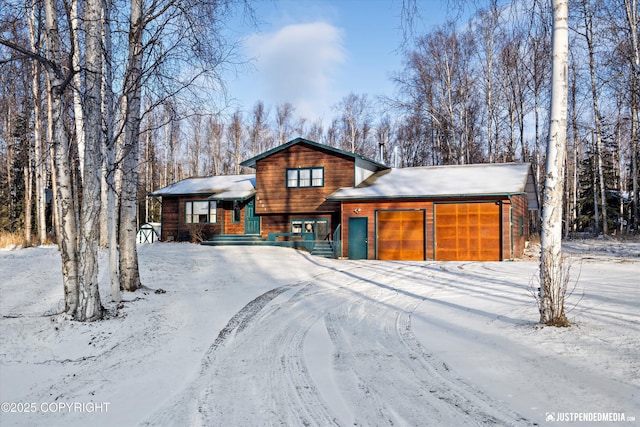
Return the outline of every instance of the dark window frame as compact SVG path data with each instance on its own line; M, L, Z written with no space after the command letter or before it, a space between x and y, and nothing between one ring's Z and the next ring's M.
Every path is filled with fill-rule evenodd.
M286 181L286 188L320 188L324 187L325 180L324 167L306 167L302 168L287 168L285 177ZM301 171L308 171L308 178L301 178ZM320 171L321 175L321 178L314 177L314 171ZM320 184L314 184L314 181L320 179ZM306 182L308 179L308 185L301 185L301 182ZM294 177L292 173L295 173L295 177Z
M184 200L184 214L183 219L185 224L216 224L218 221L218 208L217 201L213 200L203 200ZM194 204L203 204L205 203L207 204L207 213L194 213ZM205 221L200 221L201 217L206 215ZM189 204L190 208L187 207Z

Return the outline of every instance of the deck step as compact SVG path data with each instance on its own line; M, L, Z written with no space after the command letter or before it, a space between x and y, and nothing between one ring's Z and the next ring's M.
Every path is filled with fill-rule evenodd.
M333 250L330 242L326 241L268 241L259 235L214 235L210 240L200 243L206 246L270 246L291 247L307 249L313 245L311 255L329 258L334 258Z
M312 250L311 254L315 256L319 256L329 258L334 258L333 249L330 242L326 241L316 241Z

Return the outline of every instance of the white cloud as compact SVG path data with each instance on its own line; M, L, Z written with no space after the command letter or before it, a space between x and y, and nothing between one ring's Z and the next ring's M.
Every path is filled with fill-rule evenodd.
M313 22L302 24L288 25L272 33L252 35L246 41L247 51L250 57L255 58L256 71L253 75L256 91L255 100L262 99L265 103L275 105L284 102L292 102L298 115L312 120L328 111L335 102L332 84L346 58L346 54L343 44L343 34L342 30L324 22Z

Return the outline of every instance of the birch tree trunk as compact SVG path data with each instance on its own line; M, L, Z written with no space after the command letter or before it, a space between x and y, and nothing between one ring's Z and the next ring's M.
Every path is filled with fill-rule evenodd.
M110 285L112 301L121 302L119 270L117 224L118 217L117 196L115 188L115 152L114 129L115 124L114 109L112 54L111 25L111 0L104 0L102 9L103 15L103 38L104 52L102 90L102 110L104 131L103 140L102 182L104 186L102 200L106 205L106 209L101 210L107 214L101 217L101 223L106 222L106 239L109 250L109 269ZM101 231L101 239L105 229L104 227Z
M84 174L84 163L83 161L85 149L85 142L83 100L81 89L83 87L80 70L81 66L80 21L78 14L78 6L79 0L72 0L70 9L72 41L73 47L72 63L73 67L73 80L74 84L73 95L74 117L76 130L76 143L77 143L81 180Z
M143 19L142 0L131 0L128 61L125 72L123 104L122 109L124 117L124 131L122 135L122 179L120 199L119 237L120 249L119 257L120 261L120 277L122 288L128 291L134 291L140 287L137 250L136 245L137 223L137 187L140 125L142 61L143 50L142 42L144 23Z
M34 152L35 194L36 206L37 244L43 244L46 240L47 235L46 224L45 180L45 158L43 148L42 128L41 97L41 84L40 77L41 69L39 60L32 61L32 82L31 89L33 100L33 113L34 117L33 128ZM36 27L36 15L40 6L33 3L28 5L27 16L31 49L34 52L40 52L41 42Z
M102 0L87 0L85 4L85 39L86 53L85 94L83 98L85 143L84 158L80 158L84 165L80 231L79 258L80 262L79 277L80 290L78 307L75 313L75 319L79 321L93 321L102 318L103 309L101 303L98 284L98 257L101 180L102 116L102 17Z
M77 229L74 200L72 192L71 174L69 160L69 141L65 128L62 115L64 111L63 98L66 83L60 70L56 67L48 66L47 71L49 83L50 108L51 144L54 154L53 158L55 167L56 183L56 195L59 223L59 244L62 261L62 269L65 298L65 312L74 314L78 306L79 296L77 246ZM44 0L45 14L45 29L47 36L47 59L54 65L61 58L59 33L58 28L55 0Z
M31 166L31 161L33 157L33 152L32 147L29 147L29 154L27 164L23 167L24 187L25 185L24 196L24 236L27 247L32 245L32 211L33 189L33 170Z
M630 81L631 113L631 155L632 193L633 229L637 234L640 223L640 208L639 204L640 198L638 181L640 173L638 169L639 133L638 128L640 124L640 48L638 40L638 29L640 22L640 16L637 0L624 0L625 12L629 28L629 32L633 55L630 59L632 72Z
M540 322L545 324L563 326L567 324L564 308L565 285L562 258L562 230L563 182L566 141L568 90L568 0L553 0L553 45L551 109L543 203L541 230L540 291Z

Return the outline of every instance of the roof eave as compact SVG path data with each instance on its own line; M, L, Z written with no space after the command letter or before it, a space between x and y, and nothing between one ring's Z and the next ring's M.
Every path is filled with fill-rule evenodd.
M381 169L389 169L389 166L383 164L376 161L354 153L349 152L332 147L299 137L286 143L260 154L244 161L239 164L242 166L256 168L256 162L271 155L288 148L299 143L303 143L325 150L353 158L358 158L372 164Z
M518 192L514 193L510 193L464 194L427 195L393 195L389 196L383 195L365 197L367 196L355 196L351 197L347 196L343 197L332 197L330 196L325 199L328 201L357 201L380 200L389 200L410 199L414 200L419 199L467 199L483 197L484 198L507 198L511 196L522 195L527 194L522 192Z

